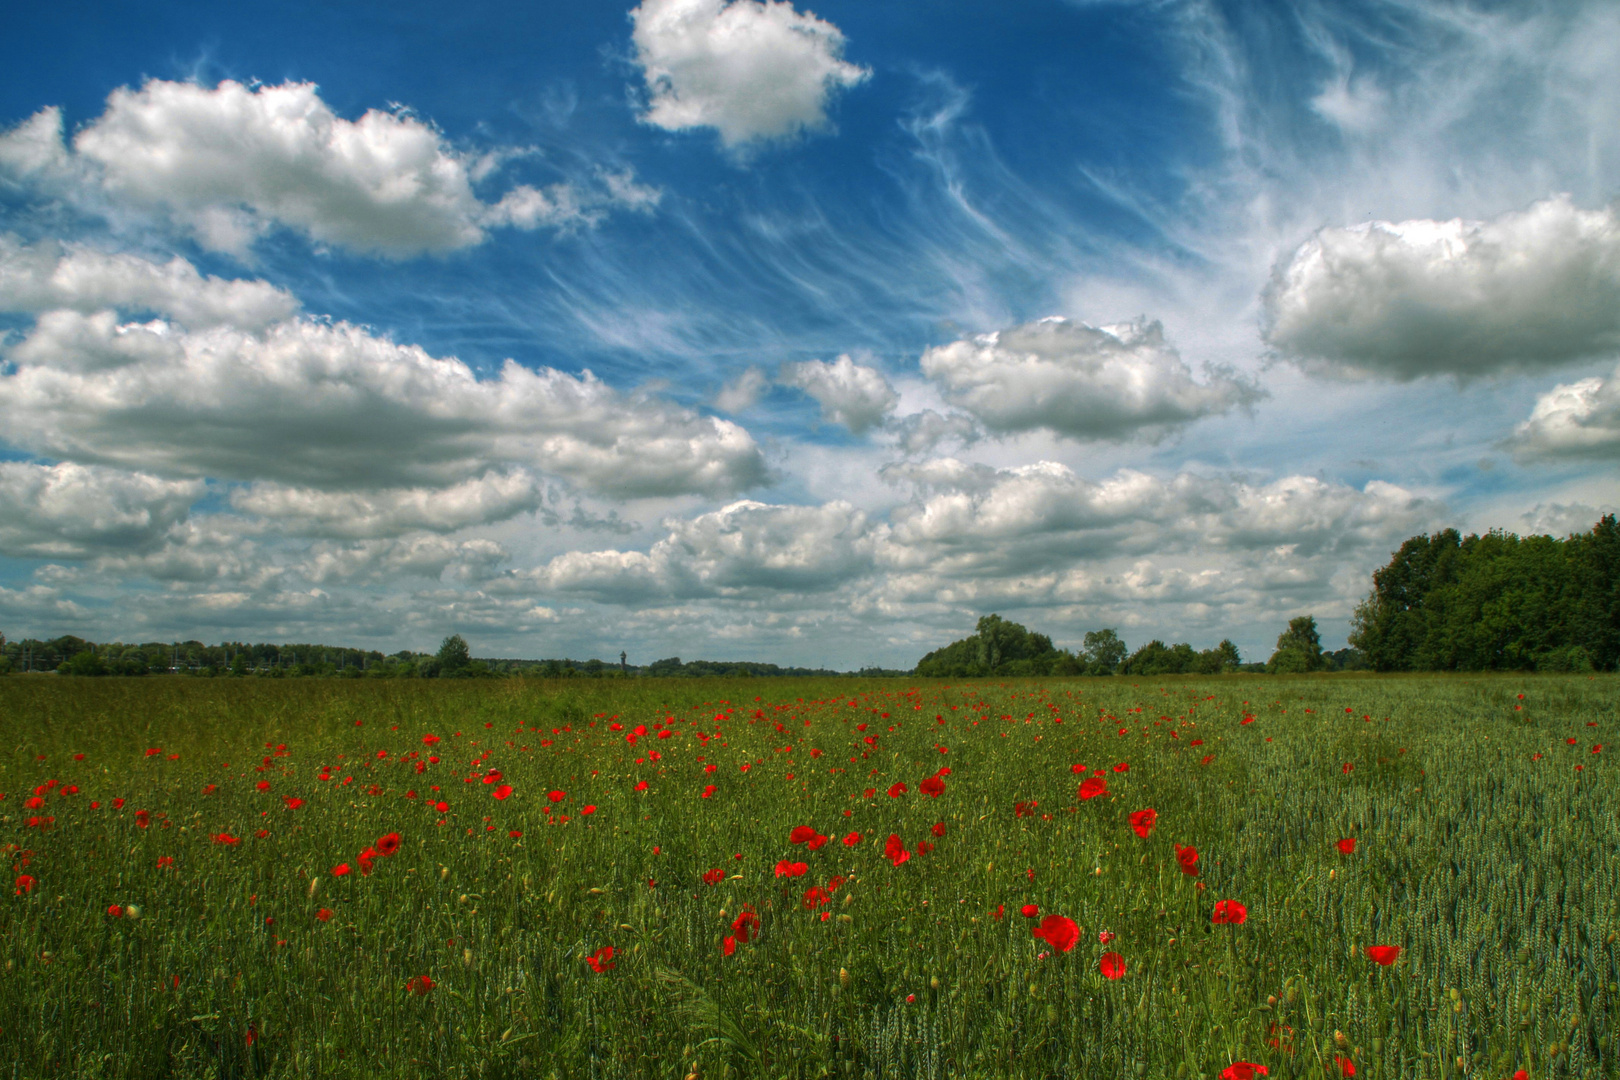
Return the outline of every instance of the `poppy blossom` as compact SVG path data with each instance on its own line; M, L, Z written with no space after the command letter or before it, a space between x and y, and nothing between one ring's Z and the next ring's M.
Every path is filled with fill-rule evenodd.
M563 801L566 797L566 793L559 790L554 790L549 792L547 797L550 802L554 804Z
M931 833L936 837L944 837L947 828L943 822L939 822L931 827Z
M1368 946L1365 951L1369 959L1383 966L1390 966L1395 962L1401 950L1399 946Z
M817 835L815 828L801 825L793 828L790 833L789 842L794 845L806 843Z
M643 791L648 789L648 781L642 780L635 785L634 790L637 791Z
M1117 935L1107 930L1098 932L1098 941L1102 944L1107 944L1116 938Z
M232 835L227 832L218 833L213 835L212 839L215 844L234 846L241 844L241 839Z
M331 909L323 907L317 911L315 917L322 922L327 922L332 918L333 914Z
M886 843L885 852L885 857L889 859L895 867L911 858L910 853L897 835L891 834Z
M842 841L847 846L854 847L860 843L862 838L860 833L852 831L845 836Z
M1111 980L1115 980L1124 976L1126 972L1126 967L1124 959L1121 955L1115 952L1107 952L1100 958L1099 969L1103 976Z
M736 940L735 936L726 936L723 940L722 947L723 955L730 956L735 952L736 944Z
M1004 916L1004 905L999 905L991 914L992 918L997 921L1001 921Z
M1222 924L1241 924L1247 920L1247 910L1245 906L1235 900L1220 900L1215 906L1211 919L1211 923Z
M1107 793L1106 781L1100 778L1092 777L1081 784L1078 791L1078 797L1084 801Z
M1349 774L1353 768L1353 763L1347 762L1342 765L1342 772L1345 774Z
M1266 1066L1245 1062L1234 1062L1220 1073L1220 1080L1253 1080L1257 1076L1268 1076L1268 1070Z
M123 906L116 904L108 905L106 912L108 916L115 918L120 918L124 916L125 910Z
M888 789L888 796L892 798L897 798L904 794L909 790L907 786L904 782L897 782Z
M1021 906L1021 915L1027 918L1033 918L1037 916L1039 912L1039 906L1032 903Z
M261 780L256 785L257 790L261 792L267 792L270 790L271 786L270 782L266 780Z
M705 872L702 876L704 883L712 886L717 884L724 879L724 871L719 868L714 868Z
M1208 765L1213 759L1213 754L1207 755L1201 759L1200 764L1203 765Z
M1049 915L1043 919L1040 927L1033 931L1035 937L1042 938L1057 952L1068 952L1076 945L1079 935L1079 927L1072 919L1058 915Z
M284 803L289 810L296 810L304 805L304 799L290 796L283 796Z
M426 996L437 984L428 976L424 974L414 977L407 982L407 988L410 992L419 996Z
M585 958L595 972L600 973L617 965L611 960L615 953L614 946L603 946L592 955Z
M733 922L732 929L736 938L745 944L753 937L757 937L760 924L760 920L757 914L752 909L745 906L743 910Z
M351 872L351 868L346 862L333 868L331 871L332 876L337 877L348 876Z
M866 788L862 796L869 799L875 796L876 790L873 788Z
M492 797L499 801L508 798L512 793L512 789L510 785L502 784L492 790Z
M919 791L935 799L944 792L945 788L944 782L936 775L925 779L919 783Z
M1334 1059L1334 1063L1340 1070L1343 1077L1351 1077L1355 1075L1356 1071L1352 1060L1335 1054Z
M28 874L20 874L15 881L15 895L24 895L32 891L35 887L37 883L37 879Z
M701 793L700 797L706 799L710 798L717 789L715 785L707 785Z
M803 862L790 862L782 859L775 867L775 877L794 877L801 876L808 871L808 865Z
M174 863L174 856L160 856L155 863L158 869L172 867Z
M591 815L595 813L597 808L592 804L588 804L581 809L581 815Z
M1197 850L1191 846L1183 847L1176 844L1176 857L1181 870L1184 874L1196 875L1200 872L1197 864L1199 857Z
M1126 773L1129 769L1129 765L1125 762L1120 762L1113 766L1113 771L1116 773Z
M402 842L400 834L392 832L378 839L374 846L378 854L386 857L394 854L400 847Z
M1157 818L1156 809L1148 808L1131 813L1129 817L1129 823L1139 837L1146 839L1155 827Z
M1078 775L1084 775L1088 770L1088 765L1077 763L1071 766L1071 773Z
M1343 838L1336 842L1337 849L1343 854L1352 854L1355 850L1357 842L1355 838Z

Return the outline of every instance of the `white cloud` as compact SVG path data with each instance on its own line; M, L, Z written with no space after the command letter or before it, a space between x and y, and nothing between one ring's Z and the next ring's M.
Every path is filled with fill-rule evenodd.
M843 355L833 362L812 360L784 365L778 379L782 384L802 390L821 404L823 418L843 425L858 436L879 423L899 400L899 396L884 376L875 368L855 363L849 356Z
M296 568L304 578L316 584L359 578L384 581L400 574L438 579L453 567L464 578L475 579L485 576L509 555L498 543L485 539L456 542L442 537L419 535L405 538L373 540L348 545L316 544Z
M1569 503L1540 503L1520 516L1524 535L1549 535L1562 538L1572 534L1589 533L1602 516L1616 513L1614 506L1596 507L1581 502Z
M644 121L671 131L702 127L714 127L728 148L755 140L788 138L805 131L823 131L830 125L825 110L833 92L859 84L871 72L841 59L845 38L837 27L777 0L645 0L631 12L637 63L642 67L649 98Z
M173 527L185 521L191 506L203 495L204 485L197 481L169 481L148 474L65 463L46 465L18 462L0 463L0 553L18 557L79 559L105 551L150 549L160 544Z
M736 413L752 407L769 387L771 381L759 367L750 366L723 386L714 399L715 408L725 412Z
M278 530L295 535L356 539L393 537L414 529L448 533L470 526L497 522L540 508L546 487L534 476L521 468L502 473L492 472L442 488L399 488L351 492L335 492L263 482L233 491L230 504L237 510L269 519Z
M742 501L692 519L667 521L670 532L646 553L614 550L565 553L538 569L513 575L511 585L554 592L575 593L622 603L649 598L686 598L825 591L871 570L874 536L863 513L843 501L813 507L772 505Z
M494 205L479 200L472 185L488 171L489 160L453 150L437 129L403 110L369 110L356 121L344 120L326 105L311 82L251 88L227 79L214 87L152 79L137 90L118 88L108 97L105 113L74 135L71 151L63 144L61 111L51 106L0 137L0 176L65 196L96 189L130 204L166 212L207 248L244 256L258 238L277 224L301 232L314 241L395 257L467 247L484 241L486 226L562 227L591 222L612 205L645 210L657 196L625 174L604 175L592 185L519 186Z
M1205 383L1198 383L1175 349L1165 342L1159 322L1143 322L1096 327L1059 318L1049 318L1003 331L979 335L928 350L920 360L923 373L938 383L948 401L972 414L992 433L1011 433L1044 429L1076 439L1158 438L1198 419L1255 402L1264 394L1248 382L1224 370L1208 369Z
M1266 341L1280 353L1310 369L1408 380L1438 373L1466 377L1505 371L1536 371L1620 348L1620 221L1612 208L1585 212L1561 195L1486 221L1378 221L1347 228L1323 228L1276 267L1264 297Z
M164 264L127 254L107 254L79 245L61 244L48 240L29 246L11 235L0 234L0 311L35 313L64 307L87 315L104 309L161 314L195 330L225 324L253 330L293 316L300 306L289 292L259 280L226 280L200 274L191 263L177 256Z
M479 380L465 364L376 336L356 326L302 319L279 322L255 334L223 326L192 333L160 321L120 324L109 314L54 310L41 315L27 337L9 352L11 371L0 374L0 422L11 442L53 457L155 469L176 475L264 481L329 490L452 486L497 469L532 468L573 480L616 498L684 493L731 494L765 480L761 450L743 428L641 395L623 395L586 372L576 377L550 368L533 371L508 360L498 378Z
M979 427L970 417L959 413L942 414L930 408L895 419L892 425L898 446L904 453L916 455L931 453L941 442L955 441L965 446L977 441L981 434Z
M1558 386L1538 398L1529 419L1518 425L1506 445L1524 460L1593 458L1612 460L1620 457L1620 370L1606 378L1589 378Z

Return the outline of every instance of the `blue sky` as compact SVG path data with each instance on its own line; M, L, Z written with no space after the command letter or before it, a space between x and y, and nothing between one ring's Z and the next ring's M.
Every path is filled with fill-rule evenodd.
M423 649L461 631L481 656L733 657L840 667L906 666L995 610L1073 645L1091 628L1208 646L1226 636L1260 660L1290 616L1315 613L1328 645L1342 644L1371 573L1405 537L1439 527L1576 532L1620 505L1620 217L1620 13L1607 3L1201 3L817 4L647 0L573 5L186 5L35 8L9 22L0 95L0 628L12 636L305 640Z

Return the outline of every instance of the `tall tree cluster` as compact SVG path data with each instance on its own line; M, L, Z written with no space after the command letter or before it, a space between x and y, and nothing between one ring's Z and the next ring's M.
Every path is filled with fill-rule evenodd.
M1588 532L1561 539L1541 535L1522 537L1498 531L1463 537L1454 529L1407 539L1388 564L1374 573L1372 592L1356 611L1350 641L1373 669L1383 671L1468 670L1526 670L1559 671L1613 670L1620 665L1620 524L1608 514Z

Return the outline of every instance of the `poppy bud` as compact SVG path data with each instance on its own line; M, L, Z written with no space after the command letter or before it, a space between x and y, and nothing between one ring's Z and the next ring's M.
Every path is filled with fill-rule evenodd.
M1335 1030L1333 1036L1336 1047L1342 1051L1348 1048L1350 1042L1341 1030Z
M1278 1004L1278 998L1274 995L1268 995L1267 1000L1267 1005L1274 1007Z
M841 986L847 989L850 984L850 976L846 968L840 967L838 974L839 982Z

